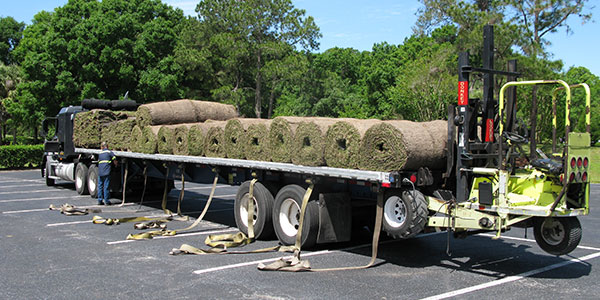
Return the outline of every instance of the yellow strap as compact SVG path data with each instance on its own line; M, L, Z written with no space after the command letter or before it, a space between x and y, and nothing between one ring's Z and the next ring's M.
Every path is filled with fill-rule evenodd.
M102 211L99 209L92 209L88 208L82 209L67 203L65 203L58 207L51 205L49 206L49 210L57 210L61 212L61 214L63 214L67 216L80 215L86 215L90 213L98 213Z
M143 173L144 177L144 181L143 190L139 206L136 212L137 212L140 210L143 203L146 191L147 183L147 177L148 179L147 172L147 165L145 165L144 168Z
M383 191L380 190L377 197L376 217L373 235L372 248L372 253L370 261L365 266L356 266L332 268L312 269L308 260L300 260L300 248L296 249L294 257L291 259L280 259L268 265L261 263L257 266L259 270L270 271L288 271L293 272L308 271L313 272L336 271L355 270L368 268L374 265L377 257L379 240L382 225L383 213ZM304 204L301 211L300 226L297 237L297 242L301 232L304 214ZM303 205L307 196L305 193L305 199L303 199Z
M248 226L247 227L248 236L251 240L255 238L254 225L253 227L254 219L254 186L257 181L256 177L250 182L249 193L249 197L247 205L247 222Z
M168 184L168 180L169 168L165 165L166 170L164 184L163 198L162 200L161 207L164 213L170 215L174 214L169 210L166 208L167 202L167 196Z
M177 210L177 215L182 216L181 209L181 204L184 198L185 182L184 169L185 168L181 167L181 173L182 171L181 178L182 186L180 192L180 194L178 199Z
M136 217L114 218L107 218L100 216L95 216L91 219L94 224L117 225L121 223L139 222L146 221L162 221L164 222L172 220L172 217Z
M123 207L125 203L126 199L126 192L128 173L128 163L129 162L125 161L125 166L124 179L122 195L122 202L119 206L119 207Z

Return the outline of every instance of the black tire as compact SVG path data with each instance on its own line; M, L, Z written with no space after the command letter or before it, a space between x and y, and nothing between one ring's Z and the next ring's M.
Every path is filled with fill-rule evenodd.
M47 186L53 186L55 185L55 181L54 179L49 177L50 175L50 173L51 167L49 162L47 162L46 165L44 172L45 181Z
M423 194L418 191L414 191L414 198L413 195L413 190L390 190L385 193L385 198L383 220L383 228L389 236L398 239L404 239L413 237L419 233L422 232L427 222L428 212L428 207L427 202Z
M273 235L272 215L272 210L274 199L272 195L266 187L259 182L256 182L254 186L254 190L253 194L255 199L254 204L254 231L256 239L270 239ZM249 199L249 195L250 181L246 181L240 186L236 195L234 212L236 225L241 232L248 234L248 230L247 226L248 222L247 203Z
M97 198L98 194L98 169L97 165L93 164L88 168L87 185L88 191L91 197L93 198Z
M282 188L277 194L273 208L273 226L276 234L280 242L285 245L294 245L296 241L296 237L299 226L300 209L306 190L300 186L291 184ZM315 245L317 241L319 226L319 211L317 202L311 199L308 203L306 208L301 241L301 248L309 248Z
M78 194L83 195L88 194L87 181L88 171L88 167L83 163L78 163L76 167L75 174L75 187Z
M558 256L567 254L574 250L578 245L582 236L582 229L580 223L576 217L558 217L556 218L538 218L534 219L534 232L535 240L542 250L550 254Z

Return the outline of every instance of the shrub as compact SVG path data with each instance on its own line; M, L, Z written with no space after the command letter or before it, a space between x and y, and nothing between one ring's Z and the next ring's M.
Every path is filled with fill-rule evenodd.
M14 168L29 167L38 166L41 162L42 157L44 152L44 145L10 145L8 146L0 146L0 168Z

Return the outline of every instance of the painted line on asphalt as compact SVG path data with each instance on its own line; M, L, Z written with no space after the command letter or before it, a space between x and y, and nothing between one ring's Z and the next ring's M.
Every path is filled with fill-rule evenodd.
M26 213L33 212L50 211L50 209L48 208L40 208L36 209L17 210L13 211L7 211L1 212L4 214L9 214ZM81 209L88 208L104 208L107 206L94 205L90 205L92 206L77 206L77 208L83 208ZM138 205L137 204L137 203L125 203L124 206Z
M54 189L44 189L46 190L42 190L26 191L18 191L4 192L0 192L0 195L13 194L21 194L36 193L47 192L54 191Z
M179 234L172 236L162 236L154 237L153 240L156 239L160 239L175 238L180 237L193 236L207 234L214 234L238 231L238 229L236 228L229 228L227 229L218 230L199 232L185 233ZM107 242L108 245L112 245L126 243L144 241L142 240L121 240L119 241Z
M44 183L44 180L38 179L37 180L31 179L25 179L11 178L7 178L7 180L3 180L1 181L2 183L13 182L24 182L22 181L31 182L35 182Z
M288 255L288 256L272 258L247 262L228 265L223 266L204 269L196 270L192 272L195 274L202 274L214 272L224 270L231 269L264 263L276 261L280 259L288 259L293 257L292 255ZM308 253L302 254L302 257L307 257L328 254L343 252L365 247L371 246L371 243L349 247L337 250L324 250ZM432 233L422 234L415 237L416 238L423 238L435 235L441 234L444 232L436 232ZM402 240L387 240L389 241L380 242L379 245L382 245L400 241Z
M203 187L195 187L185 188L185 191L192 190L210 189L212 189L212 186L207 186ZM233 186L225 185L217 185L216 188L232 187ZM175 190L179 190L181 189L177 189Z
M512 240L522 241L534 243L538 243L535 240L531 239L522 238L506 236L501 236L501 239L505 239ZM598 248L587 246L580 245L576 248L582 249L596 251L600 251L600 248ZM480 234L478 235L489 237L495 237L495 235L493 234Z
M83 221L77 221L67 222L55 223L47 224L46 227L51 227L69 225L75 225L80 224L91 223L91 220L87 220ZM207 212L210 212L231 211L232 210L231 208L228 209L210 210ZM143 217L153 218L156 217L160 217L162 216L153 215L150 215L146 216ZM192 212L184 212L184 214L197 213L202 211L194 211ZM135 211L131 211L131 213L135 213ZM168 215L163 216L168 218ZM97 206L100 207L102 206ZM84 207L79 207L82 208Z
M21 185L16 185L2 186L0 185L1 188L10 188L23 187L40 186L39 184L19 184Z
M568 260L550 265L540 268L525 272L517 275L506 277L505 278L477 285L457 290L425 298L421 300L436 300L459 296L476 291L500 285L520 280L534 275L552 270L566 266L572 264L579 263L599 257L600 257L600 252L599 252L577 258L573 258Z
M83 198L85 197L89 198L89 196L83 196L79 195L81 196L77 196L65 197L66 196L58 197L52 197L36 198L16 199L4 200L0 200L0 203L19 202L30 201L41 201L46 200L65 199Z

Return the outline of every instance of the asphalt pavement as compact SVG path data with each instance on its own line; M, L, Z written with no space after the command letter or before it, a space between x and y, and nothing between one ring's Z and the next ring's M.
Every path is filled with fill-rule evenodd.
M219 185L215 193L215 199L203 221L192 231L174 236L142 241L128 241L125 236L136 231L130 223L113 226L91 223L91 216L67 216L47 209L50 204L58 206L66 202L81 207L94 207L97 200L76 194L73 184L57 182L55 187L47 187L38 170L0 171L0 294L1 299L86 299L115 297L121 299L336 299L342 297L348 299L441 299L455 297L459 299L503 298L508 299L540 298L549 299L598 299L600 272L594 268L600 261L600 185L592 185L591 214L580 218L583 228L583 237L579 247L567 256L556 257L545 253L535 243L532 230L515 228L496 241L488 235L478 235L463 239L450 238L450 256L446 255L448 236L444 233L423 234L411 240L382 239L376 266L365 270L313 273L264 272L257 269L258 262L270 262L288 254L274 252L255 254L170 256L169 251L184 244L202 247L207 234L236 233L233 206L237 186ZM302 253L314 268L321 268L362 265L370 261L371 235L367 227L354 231L352 242L322 245ZM162 214L159 195L150 195L143 206L137 205L138 198L129 197L125 206L101 207L103 217L155 216ZM186 183L185 198L181 209L192 218L188 222L174 221L168 223L169 230L186 227L200 214L210 191L210 185ZM244 248L250 250L276 245L276 240L254 242ZM179 191L176 187L169 195L169 209L175 210ZM114 204L120 199L112 198Z

